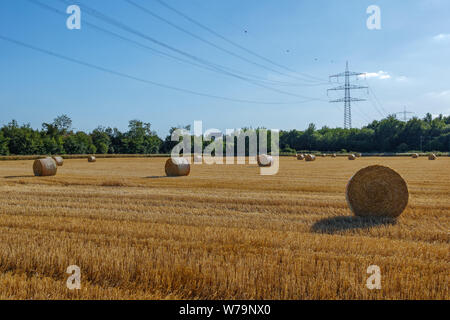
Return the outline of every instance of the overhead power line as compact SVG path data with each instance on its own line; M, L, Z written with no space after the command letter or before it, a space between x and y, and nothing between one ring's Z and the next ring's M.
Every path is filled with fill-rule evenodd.
M118 76L159 87L189 94L199 96L241 103L258 104L269 104L273 105L290 104L298 104L312 101L313 100L308 100L292 102L270 102L238 99L215 95L195 91L177 87L153 81L130 75L125 73L102 67L97 65L73 58L41 48L35 46L0 34L0 39L35 51L80 65L93 69Z
M326 80L310 75L306 73L298 72L290 68L278 63L255 52L231 40L226 37L203 24L169 5L161 0L156 0L159 4L181 16L192 23L205 30L226 42L252 55L269 63L285 70L293 73L298 74L316 81L326 81ZM298 79L302 79L297 77L296 77Z
M98 26L84 19L83 24L108 35L150 51L155 54L168 58L193 66L216 73L220 72L219 68L215 68L188 60L184 59L163 51L154 48L106 29ZM282 82L278 81L265 79L252 75L247 74L241 72L241 74L249 78L253 78L253 80L263 82L261 83L283 86L298 86L287 82ZM42 8L60 15L66 17L67 15L65 12L50 6L41 2L37 0L26 0L31 3L36 5ZM227 68L232 72L237 72L239 71ZM316 86L312 84L310 85L304 85L307 86Z
M143 38L165 48L187 57L200 63L205 64L219 70L218 71L229 76L242 80L257 86L282 94L296 97L304 99L316 100L320 100L320 98L314 98L289 92L270 87L266 85L261 84L255 81L239 75L228 72L218 67L214 64L204 59L195 56L182 50L178 49L132 28L94 9L89 7L78 1L58 0L61 2L67 4L75 3L83 7L83 11L107 23Z
M215 48L230 55L248 63L268 71L277 73L277 74L293 78L298 78L291 75L287 74L253 61L241 55L235 53L212 42L199 36L192 32L184 28L179 26L172 22L164 18L147 8L143 6L138 4L134 1L130 0L123 0L126 2L142 11L147 14L161 21L182 32L189 35L194 38ZM305 81L312 81L307 79L299 79ZM320 81L324 82L323 80L319 80ZM315 80L316 83L318 80Z

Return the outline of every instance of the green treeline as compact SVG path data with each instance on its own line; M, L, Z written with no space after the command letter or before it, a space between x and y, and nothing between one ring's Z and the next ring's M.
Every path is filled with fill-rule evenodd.
M137 120L130 120L127 132L122 132L115 128L99 127L89 133L71 130L72 122L68 116L62 114L50 123L42 123L42 130L35 130L29 125L20 125L14 120L0 128L0 155L82 154L148 154L169 153L177 142L171 141L170 135L162 139L152 130L150 124ZM317 130L312 123L305 131L293 130L280 132L280 151L285 152L295 152L295 150L314 150L323 152L349 150L361 152L382 152L433 151L450 152L450 117L439 116L433 119L430 113L422 119L414 118L406 122L399 121L392 115L380 121L374 121L361 129L323 128ZM171 127L170 134L176 129ZM183 129L191 130L189 126Z

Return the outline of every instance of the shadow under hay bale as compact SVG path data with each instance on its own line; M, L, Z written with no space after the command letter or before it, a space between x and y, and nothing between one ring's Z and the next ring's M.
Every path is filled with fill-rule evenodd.
M341 216L337 217L323 219L317 222L311 227L311 231L315 233L320 233L333 234L348 231L354 231L364 229L369 229L375 227L382 226L395 225L398 221L394 218L386 217L363 217L351 216L345 217Z

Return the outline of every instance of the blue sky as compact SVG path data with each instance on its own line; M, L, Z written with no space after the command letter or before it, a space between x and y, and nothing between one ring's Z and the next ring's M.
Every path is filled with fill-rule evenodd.
M301 75L291 73L234 47L167 9L154 0L132 0L182 28L266 68L246 62L206 44L154 18L123 0L84 0L80 2L146 35L198 58L271 81L263 87L226 75L202 69L164 57L142 48L97 31L85 22L91 23L153 48L187 59L180 55L89 15L89 10L82 6L82 30L67 30L66 17L48 11L25 0L1 0L0 5L0 35L79 60L135 77L197 92L243 100L294 103L268 105L224 101L170 90L95 70L0 40L0 126L15 118L20 123L29 123L36 128L63 113L71 117L75 128L89 131L100 125L110 126L125 130L130 119L148 121L161 136L167 134L169 127L202 120L205 128L231 129L248 126L278 129L303 129L310 123L334 127L344 125L342 104L329 104L326 100L339 98L344 92L331 93L328 97L325 90L339 84L304 86L317 83L300 81ZM404 107L422 117L426 112L450 114L450 1L442 0L377 1L373 0L309 0L163 0L168 4L234 42L290 69L328 81L328 76L344 71L346 59L353 71L368 72L367 78L357 80L354 84L370 85L375 95L365 90L354 91L354 96L369 100L353 104L353 125L358 127L389 113L402 111ZM366 7L375 4L381 8L381 30L368 30ZM56 0L38 0L64 12L68 5ZM296 96L307 96L318 100L302 103L304 99Z

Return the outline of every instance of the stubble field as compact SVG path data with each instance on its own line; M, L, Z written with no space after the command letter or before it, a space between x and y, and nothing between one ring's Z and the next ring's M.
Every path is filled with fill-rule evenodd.
M83 160L66 160L55 177L32 177L32 161L0 161L0 299L335 299L449 299L450 157L435 160L403 158L362 158L352 161L342 158L321 158L309 163L286 157L281 159L279 174L272 176L260 176L258 165L192 165L190 177L166 178L164 172L164 158L99 159L95 164ZM365 220L352 217L345 201L345 187L348 180L356 171L371 164L387 165L401 174L409 184L410 204L397 221L386 220ZM382 289L370 291L366 286L366 268L377 264L381 270ZM81 290L69 290L66 286L68 265L78 265L81 270Z

